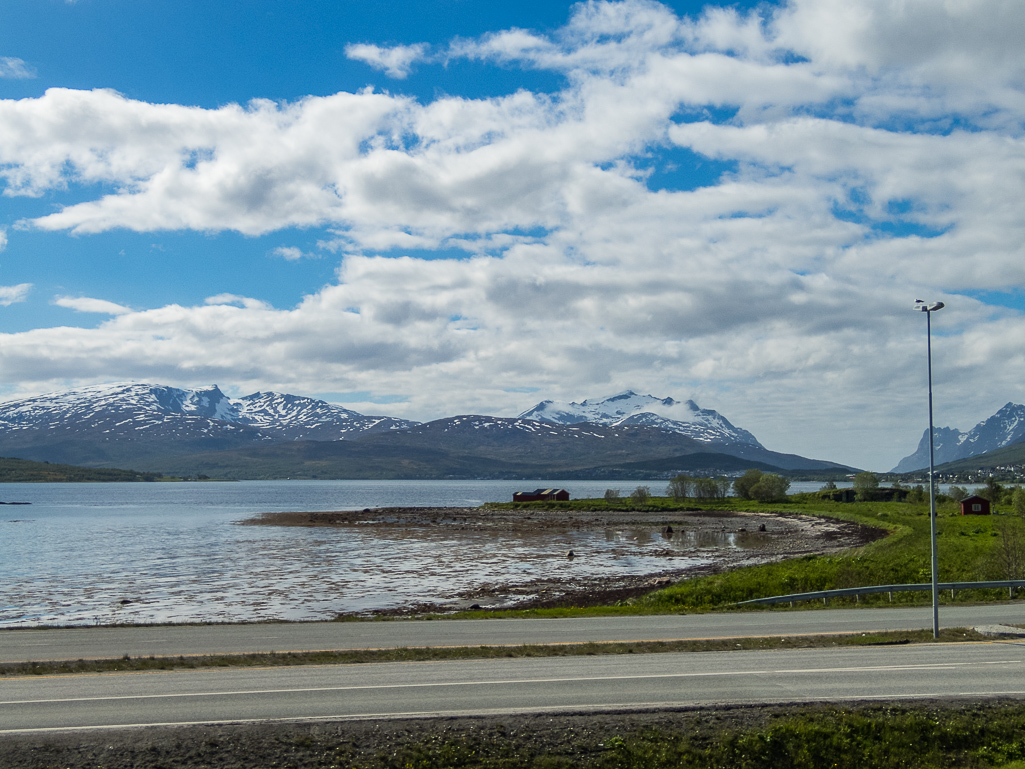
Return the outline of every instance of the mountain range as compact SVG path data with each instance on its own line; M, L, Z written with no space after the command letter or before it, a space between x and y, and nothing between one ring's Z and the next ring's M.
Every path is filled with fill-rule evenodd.
M639 395L631 390L596 401L561 403L545 400L518 416L522 418L568 425L590 423L614 426L638 425L655 427L688 436L704 443L729 444L741 444L764 448L750 432L733 426L727 419L714 410L702 409L691 400L682 403L671 398L659 399L649 395Z
M1025 441L1025 406L1009 402L993 415L966 432L948 427L936 428L934 432L934 463L939 465L981 455ZM926 428L915 452L901 460L891 472L903 474L929 467L929 432Z
M712 474L754 467L767 470L841 472L852 469L834 463L766 450L750 432L733 426L724 416L696 405L627 391L601 400L559 404L546 400L516 418L463 415L422 423L385 416L367 416L321 400L267 391L230 399L216 385L192 390L136 382L95 386L0 403L0 456L96 467L113 466L166 474L239 478L291 478L598 477L667 477L684 470L697 474Z

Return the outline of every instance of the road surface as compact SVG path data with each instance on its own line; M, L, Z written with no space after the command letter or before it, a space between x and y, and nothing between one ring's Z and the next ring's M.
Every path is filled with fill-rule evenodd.
M206 670L0 679L0 734L67 729L97 729L132 726L278 720L344 719L703 706L732 703L764 703L953 697L1025 697L1025 645L1014 643L976 643L883 647L518 659Z
M776 636L920 629L932 628L931 607L891 608L748 612L678 615L607 617L579 619L423 620L275 624L0 630L0 662L17 662L107 658L129 656L164 656L417 647L541 644ZM1025 603L1005 603L984 605L941 607L941 627L965 627L996 624L1025 624Z

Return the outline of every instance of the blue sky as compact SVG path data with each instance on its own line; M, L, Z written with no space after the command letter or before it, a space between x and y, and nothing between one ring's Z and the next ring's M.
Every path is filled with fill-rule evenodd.
M616 2L225 2L8 0L0 15L0 393L11 397L91 383L129 380L193 386L215 382L232 395L269 389L329 397L361 410L420 419L470 412L515 415L541 398L579 400L627 389L696 401L750 430L770 448L885 469L913 450L924 426L921 319L909 310L915 298L943 299L949 308L936 321L939 422L966 429L1008 401L1025 399L1022 235L1025 6L1009 0L976 0L961 7L921 0L794 0L778 3Z
M427 104L443 93L469 98L501 97L522 89L551 94L566 86L563 74L458 60L422 66L400 81L345 54L348 44L409 45L425 42L443 47L456 38L472 38L516 26L545 32L564 25L572 2L495 3L466 0L419 2L140 2L127 5L109 0L15 0L5 5L0 30L0 55L19 58L34 77L0 79L0 98L40 98L48 88L112 89L134 100L210 108L262 98L286 102L372 87L407 94ZM66 233L28 232L14 234L18 247L9 249L0 263L0 279L12 284L34 283L35 297L6 310L5 331L25 331L42 324L93 327L97 318L52 304L51 295L75 294L97 296L137 309L173 303L199 303L212 294L227 293L258 297L278 307L290 307L331 280L338 259L308 258L289 262L273 253L284 246L314 255L326 232L320 227L284 228L263 236L181 230L135 233L121 229L99 235L68 238ZM669 150L663 158L652 158L653 187L687 188L713 182L725 165L679 150ZM18 222L113 190L96 185L52 190L38 198L5 198L0 221L10 230ZM699 15L704 3L681 2L668 5L682 15ZM424 258L438 258L436 251L424 251Z

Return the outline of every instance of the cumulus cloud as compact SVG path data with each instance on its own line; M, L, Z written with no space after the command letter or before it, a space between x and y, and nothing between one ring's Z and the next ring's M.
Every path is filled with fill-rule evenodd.
M36 77L36 72L20 58L12 57L0 57L0 78L11 79L31 79Z
M40 382L112 377L235 382L240 388L401 393L394 413L420 419L467 411L514 413L533 405L527 391L558 399L579 399L629 388L696 399L754 432L769 447L883 469L914 449L921 432L924 330L910 307L915 297L948 302L937 324L937 400L953 425L969 426L1007 401L1025 398L1025 320L1019 312L986 304L967 292L1025 291L1025 150L1022 34L1025 5L999 0L940 3L923 0L799 0L746 12L715 7L688 19L651 0L580 3L562 28L546 33L512 29L450 44L445 56L558 72L565 85L554 93L516 92L486 99L443 95L427 102L367 89L281 104L261 101L215 109L149 104L109 91L48 90L41 98L0 101L0 172L6 195L39 196L75 187L87 198L25 222L29 227L86 234L116 229L234 231L254 236L294 226L324 228L318 248L342 255L337 279L284 310L252 297L218 293L203 304L122 312L92 329L43 329L4 336L0 362L13 381ZM401 77L426 49L347 48L348 54ZM290 261L306 254L283 245L270 253ZM461 259L380 255L428 251Z
M383 71L391 77L399 79L404 79L409 75L413 64L425 58L427 48L426 44L402 45L385 48L370 44L351 44L346 46L345 51L347 57L354 60L362 61L375 68Z
M54 304L61 307L72 309L78 312L114 315L122 315L132 312L130 308L105 300L95 298L63 296L57 296L54 300Z

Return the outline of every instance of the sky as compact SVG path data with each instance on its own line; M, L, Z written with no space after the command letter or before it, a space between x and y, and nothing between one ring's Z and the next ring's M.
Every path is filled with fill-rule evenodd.
M271 390L323 398L361 412L422 420L469 413L515 416L543 399L580 401L630 389L714 408L771 449L885 471L914 450L928 423L925 315L912 310L915 299L947 304L932 317L936 425L966 429L1025 395L1025 4L1017 0L795 0L757 3L414 0L4 0L0 17L0 396L6 399L97 383L131 381L190 387L218 384L229 396Z

